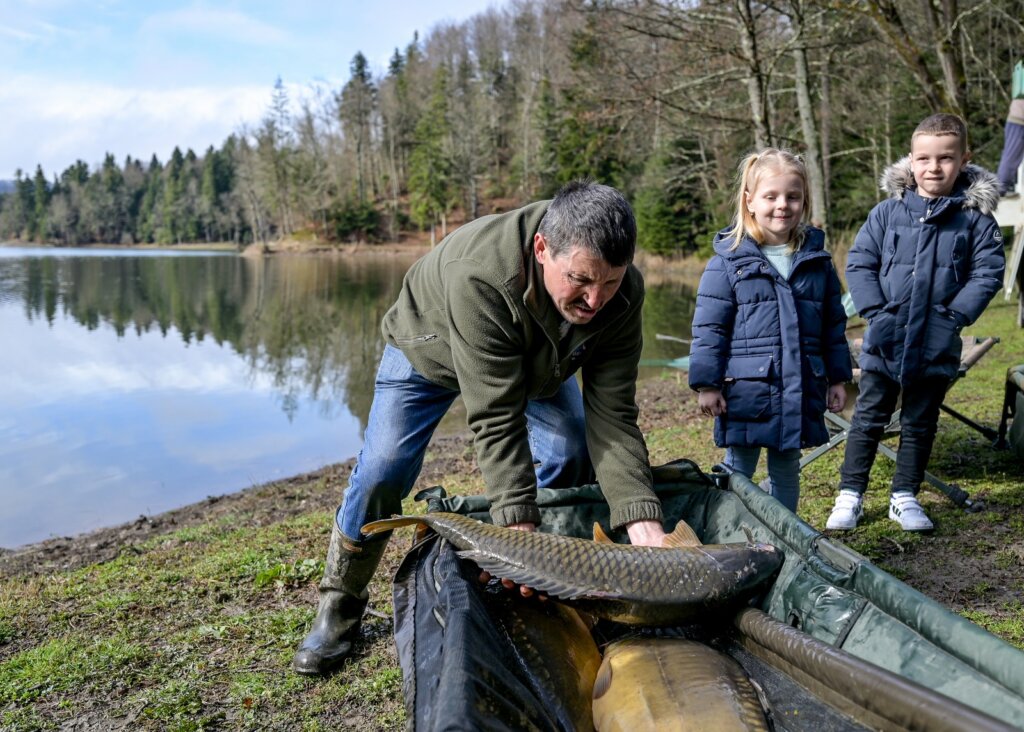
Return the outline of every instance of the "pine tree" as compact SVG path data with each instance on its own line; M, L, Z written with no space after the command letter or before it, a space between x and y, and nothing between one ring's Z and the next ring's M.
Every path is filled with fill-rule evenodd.
M140 204L137 227L136 225L138 239L142 242L153 243L157 241L158 231L161 226L162 220L159 203L163 196L163 167L154 153L146 169L145 187Z
M30 237L38 241L45 241L48 236L47 214L50 201L50 188L41 167L37 165L36 171L33 180L33 205L31 219L31 230Z
M372 81L366 57L361 52L357 52L350 65L350 78L343 88L339 99L339 114L345 139L352 145L356 161L355 172L355 191L358 203L365 203L367 199L372 177L370 168L372 139L371 128L371 121L377 102L377 90Z
M542 198L552 197L558 189L567 179L562 176L559 168L558 147L560 120L553 87L548 77L544 77L540 83L538 103L535 114L535 127L539 141L535 168L537 173L538 189L535 193Z
M449 86L447 70L442 64L435 73L434 88L427 110L417 125L415 133L416 145L411 154L409 187L412 216L421 228L429 225L431 229L431 244L436 243L435 225L440 220L444 229L446 223L445 218L451 207L452 193L451 175L452 163L444 145L450 134L447 112Z

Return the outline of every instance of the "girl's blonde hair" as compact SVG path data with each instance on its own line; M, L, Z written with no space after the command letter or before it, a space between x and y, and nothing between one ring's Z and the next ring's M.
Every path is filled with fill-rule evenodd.
M735 214L732 227L725 233L734 239L730 250L736 249L747 235L760 245L766 240L763 231L748 208L747 195L754 193L761 179L766 173L775 174L795 173L800 177L803 190L803 208L800 223L794 228L789 244L794 251L798 250L803 242L806 226L810 216L810 194L806 166L799 156L786 149L774 148L765 148L746 157L740 162L738 180L738 190L735 201Z

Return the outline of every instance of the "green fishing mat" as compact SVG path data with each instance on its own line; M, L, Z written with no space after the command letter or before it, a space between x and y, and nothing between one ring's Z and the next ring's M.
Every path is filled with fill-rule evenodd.
M780 622L946 697L952 710L965 705L1002 722L986 729L1024 729L1024 653L902 583L844 545L822 535L744 477L718 468L708 475L687 459L654 469L655 489L664 507L666 531L684 518L705 544L743 542L749 538L776 545L787 557L775 581L750 603ZM475 565L458 559L449 544L431 533L408 553L395 579L395 633L402 670L409 729L573 729L572 703L559 703L558 694L543 686L543 673L515 645L501 617L510 598L496 583L481 585ZM787 674L753 656L738 644L726 618L717 618L689 628L629 630L603 621L592 630L599 645L631 632L679 634L707 642L735 657L764 691L776 730L865 729L880 726L876 717L858 718L857 709L835 709ZM626 543L625 532L610 530L608 508L598 484L566 489L539 489L540 531L591 539L595 521L617 542ZM441 487L419 493L428 510L454 512L489 522L488 503L483 496L447 496Z

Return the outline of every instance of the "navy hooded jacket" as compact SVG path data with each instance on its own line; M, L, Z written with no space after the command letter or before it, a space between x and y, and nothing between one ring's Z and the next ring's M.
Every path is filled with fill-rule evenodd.
M909 156L884 171L881 188L892 196L873 208L848 254L846 273L849 289L858 312L869 321L858 363L863 370L878 373L905 385L918 377L954 377L958 371L962 346L959 336L960 329L976 320L1001 286L1005 262L1000 228L989 212L999 203L998 182L994 175L975 165L967 165L947 197L923 198L917 193Z
M790 277L783 278L752 239L745 238L737 249L730 251L733 239L720 231L714 242L715 255L709 262L700 282L692 328L693 341L690 354L689 383L694 390L706 387L723 390L728 412L715 419L715 441L718 446L761 446L784 450L814 446L829 441L824 419L828 386L852 379L851 359L845 334L846 316L841 300L841 287L829 253L824 250L824 232L808 227L802 247L793 256Z

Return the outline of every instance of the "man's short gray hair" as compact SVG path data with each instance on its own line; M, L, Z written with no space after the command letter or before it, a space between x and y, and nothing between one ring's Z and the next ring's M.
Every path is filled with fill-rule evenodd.
M588 180L577 180L569 183L559 190L540 223L538 231L544 237L553 256L559 256L579 245L599 256L613 267L623 266L633 261L636 242L636 222L630 205L617 189Z

